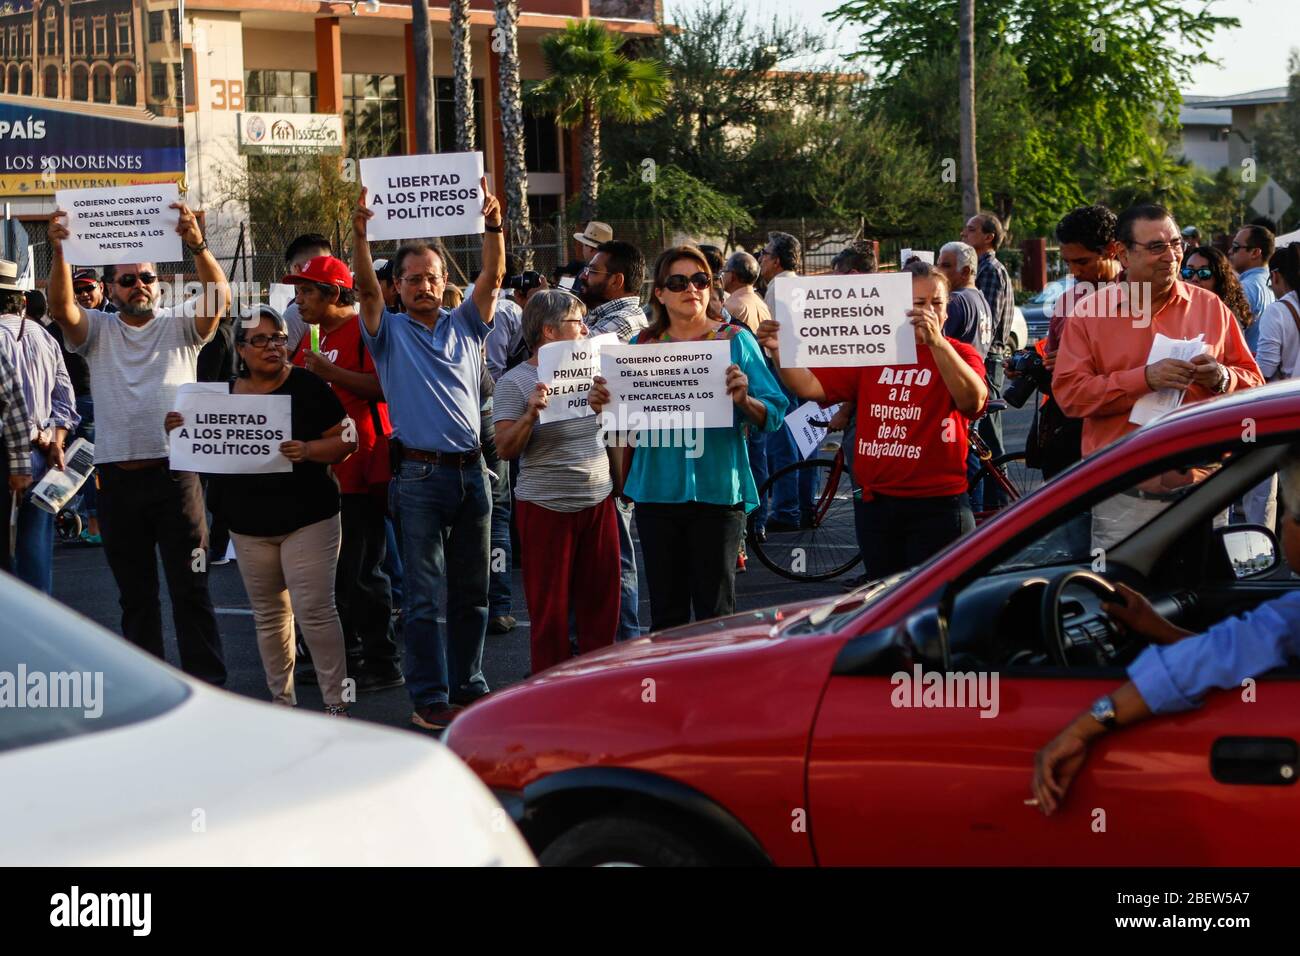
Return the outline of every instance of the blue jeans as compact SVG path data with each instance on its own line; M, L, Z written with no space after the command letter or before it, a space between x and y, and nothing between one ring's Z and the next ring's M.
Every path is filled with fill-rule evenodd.
M88 394L76 398L75 403L77 412L81 419L73 438L83 437L93 444L95 439L94 412L94 404L92 396ZM97 517L98 502L97 477L93 472L83 484L75 505L75 510L84 517Z
M616 636L617 642L638 638L641 634L639 622L639 585L635 549L631 529L634 507L619 501L616 506L619 519L618 524L620 545L621 597L619 624Z
M489 580L489 619L510 615L512 608L511 574L512 560L512 547L510 530L511 514L511 496L507 462L501 462L496 466L499 473L497 480L493 482L490 476L492 506L490 535L491 565Z
M403 641L405 645L404 672L414 707L445 706L451 699L468 700L487 694L488 687L481 669L488 614L488 584L491 508L486 468L481 460L461 468L442 466L410 459L403 461L389 489L394 511L399 514L405 576ZM446 588L446 626L439 622L444 584Z
M785 475L773 484L769 518L799 526L802 516L811 514L813 506L813 482L815 474L810 468L797 474ZM788 425L784 425L780 431L768 434L767 457L768 474L773 474L785 467L801 460L800 453Z
M748 457L755 484L757 490L761 490L770 473L768 465L768 451L770 434L759 429L751 428L748 437ZM769 508L767 500L761 496L757 508L750 514L749 519L755 531L765 529Z
M48 595L52 593L52 569L54 534L54 516L35 505L28 492L18 510L16 545L14 559L14 573L19 579Z
M383 571L389 577L393 604L394 607L401 607L403 590L403 564L392 517L385 519L386 550Z

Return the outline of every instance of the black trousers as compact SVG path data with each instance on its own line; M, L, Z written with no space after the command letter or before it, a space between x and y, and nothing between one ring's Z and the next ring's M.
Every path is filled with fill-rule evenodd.
M337 566L335 592L338 612L349 651L358 647L368 669L387 669L396 665L398 652L392 620L392 598L390 582L383 570L386 554L385 506L382 500L366 494L342 494L341 499L342 540Z
M859 536L866 576L871 581L913 567L927 560L963 534L974 529L974 521L967 494L954 496L909 498L875 495L869 500L856 502Z
M693 610L696 621L733 614L735 609L735 570L740 540L744 532L745 516L743 505L728 506L691 502L679 504L639 503L636 507L635 518L645 562L645 573L650 593L652 630L656 631L690 622Z
M197 474L171 471L164 466L129 471L112 464L99 465L100 485L99 515L105 554L119 590L123 635L131 642L160 658L165 658L155 548L161 557L173 611L182 669L193 676L217 684L225 683L226 675L220 640L207 582L207 530L202 489Z

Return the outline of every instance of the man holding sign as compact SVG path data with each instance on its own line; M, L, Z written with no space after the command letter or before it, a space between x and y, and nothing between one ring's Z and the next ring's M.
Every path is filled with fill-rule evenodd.
M899 323L906 317L914 333L915 361L850 368L798 368L781 366L782 331L777 320L762 324L759 335L786 385L801 398L825 405L842 401L857 401L857 422L854 472L862 491L859 529L867 579L874 580L913 566L933 555L974 525L966 490L967 427L987 402L983 360L973 348L942 335L948 289L943 273L918 259L903 274L911 273L913 301L905 315L887 315L886 322Z
M394 460L399 462L390 494L400 525L405 561L405 671L414 709L412 723L424 729L443 730L459 709L451 695L468 702L489 692L481 667L487 623L491 500L480 441L480 382L483 371L483 343L492 327L495 301L504 273L504 245L500 203L479 180L484 228L481 269L472 295L453 311L441 308L447 266L438 250L423 242L404 244L391 258L393 273L406 313L387 312L370 253L368 232L376 213L366 205L367 187L362 190L354 218L354 265L363 337L376 366L394 429ZM443 583L447 587L446 632L438 621ZM426 167L437 167L437 157L420 157Z
M581 654L613 642L620 614L620 548L609 451L601 441L598 419L586 402L586 392L597 369L595 343L585 337L584 306L575 296L561 289L535 292L523 310L522 331L532 357L504 374L496 385L494 413L498 451L504 460L521 459L516 495L524 587L531 623L531 671L535 674L570 657L569 623L572 612ZM545 379L539 370L544 362L549 368Z
M96 407L95 463L100 475L99 516L106 556L119 589L124 637L161 658L164 654L155 551L160 551L171 599L183 670L219 685L226 676L217 627L207 585L207 529L202 491L197 474L169 471L167 438L159 424L173 407L179 385L195 382L198 352L213 336L231 298L225 275L206 243L193 212L182 202L171 203L177 219L176 232L191 254L204 291L175 309L158 307L158 274L151 261L116 264L112 294L116 314L79 306L63 244L71 235L63 208L50 216L48 234L52 255L48 295L49 313L63 331L66 348L86 358Z

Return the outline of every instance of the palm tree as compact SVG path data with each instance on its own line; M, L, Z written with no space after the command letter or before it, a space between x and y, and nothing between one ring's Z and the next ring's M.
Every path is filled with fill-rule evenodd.
M430 32L429 9L427 0L413 0L412 11L415 102L415 140L417 153L432 153L434 149L434 127L435 121L433 83L432 42Z
M960 116L959 133L961 157L961 171L963 214L967 218L978 214L980 205L976 143L974 9L976 0L960 0L960 45L959 88Z
M469 152L475 149L476 134L472 74L472 60L470 26L470 0L450 0L449 9L453 70L456 130L456 151Z
M569 128L582 126L582 217L588 220L596 215L601 165L600 129L603 118L625 123L642 122L662 113L669 77L657 60L628 58L621 53L625 38L609 31L598 20L569 21L563 31L544 37L540 43L550 76L531 91L535 104L555 114L559 125Z
M531 241L531 227L527 202L527 179L525 149L525 138L517 41L518 0L494 0L496 25L493 39L494 49L499 53L499 106L504 159L503 179L507 232L510 242L526 269L532 266Z

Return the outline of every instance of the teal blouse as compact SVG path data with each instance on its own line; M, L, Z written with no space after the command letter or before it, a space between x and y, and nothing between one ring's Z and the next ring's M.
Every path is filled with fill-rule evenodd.
M664 441L672 432L653 436L642 433L635 448L624 493L635 502L660 503L697 502L733 506L743 501L747 514L758 506L758 496L749 461L747 439L749 429L760 427L733 406L733 425L729 428L710 428L696 432L697 447L688 450L681 441ZM727 330L736 329L730 340L732 361L748 376L748 395L764 403L767 410L763 431L775 432L781 429L788 406L786 397L768 366L756 339L751 332L731 326ZM658 447L648 444L654 437L675 447ZM699 340L720 338L718 334L709 334ZM676 341L666 335L658 341Z

